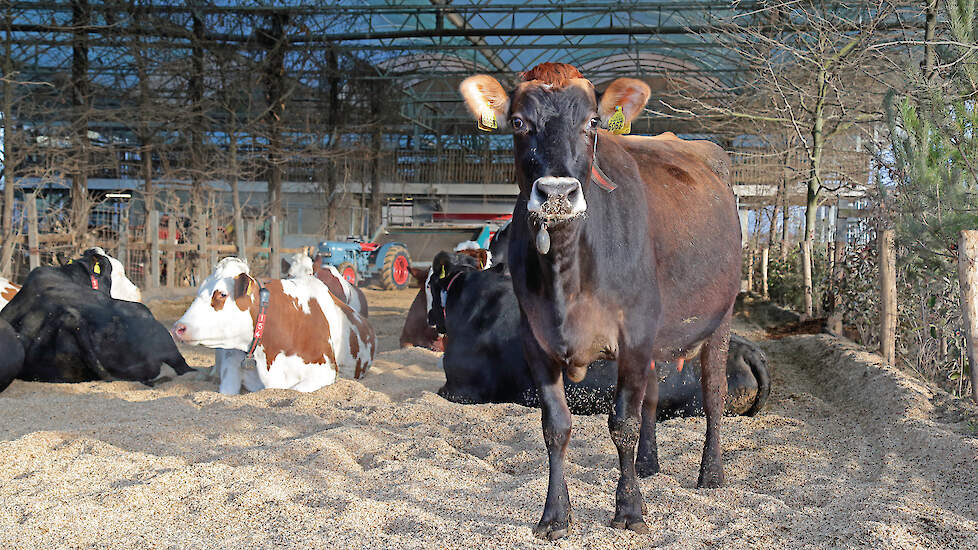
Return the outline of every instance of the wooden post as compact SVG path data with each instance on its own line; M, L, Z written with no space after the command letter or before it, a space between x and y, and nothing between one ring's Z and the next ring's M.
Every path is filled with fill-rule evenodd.
M762 295L765 299L769 298L768 274L769 262L769 247L766 246L762 248L761 261L761 273Z
M167 237L166 241L169 246L166 252L167 271L166 278L166 288L174 288L176 280L176 251L174 246L177 242L176 227L176 221L175 217L172 213L168 216L167 229Z
M269 256L269 274L271 279L277 279L281 277L281 235L280 224L277 217L273 215L270 220L269 229L270 232L269 243L271 250Z
M896 276L894 242L894 230L884 230L879 233L878 241L879 249L880 314L880 352L886 364L891 365L895 364L895 346L897 317Z
M220 244L219 242L218 235L220 234L219 229L218 221L216 217L212 217L210 227L209 250L208 259L209 261L208 272L215 267L218 261L218 253L216 247Z
M245 223L244 255L242 259L250 266L252 265L252 256L249 248L253 248L256 240L257 231L256 224L256 220L252 219L248 219Z
M38 223L38 217L36 199L36 193L29 193L27 196L28 237L29 265L30 269L32 270L40 266Z
M118 243L116 252L117 258L125 267L129 265L128 251L129 237L129 207L128 205L120 212L120 219L118 231Z
M978 231L970 230L961 231L958 249L958 273L960 285L960 301L967 345L967 353L969 362L973 401L978 402L978 350L978 264Z
M210 270L207 259L207 231L209 223L207 212L204 208L199 208L195 230L195 235L196 255L194 284L199 284L206 277Z
M804 315L805 319L811 319L813 315L812 276L812 241L805 239L800 242L801 258L803 275L804 293Z
M160 266L161 254L159 238L159 211L154 209L150 211L146 225L146 235L150 242L150 275L149 288L159 288L161 273Z
M756 253L752 244L749 249L748 257L747 274L747 292L750 293L754 291L754 277L755 259Z
M844 280L845 272L846 241L834 241L831 277L831 311L828 317L827 328L829 332L838 336L843 336L843 302L841 294L842 281Z

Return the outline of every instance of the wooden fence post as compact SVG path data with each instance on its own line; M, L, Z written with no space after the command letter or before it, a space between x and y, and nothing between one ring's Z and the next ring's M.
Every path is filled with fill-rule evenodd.
M194 285L199 284L207 275L210 269L208 265L207 250L207 231L209 223L208 215L207 211L202 211L198 213L198 217L195 229L196 255Z
M174 288L176 279L176 251L174 246L177 242L176 227L176 221L175 217L172 213L168 216L167 227L167 235L166 244L172 246L168 246L166 252L166 263L167 267L166 278L166 288Z
M249 249L255 246L257 231L255 219L249 219L245 221L244 255L242 259L250 266L253 264L252 260L253 260L251 251Z
M754 290L754 273L755 267L756 253L754 247L750 245L748 254L747 277L747 292L751 294Z
M159 210L151 210L146 223L146 236L149 240L150 244L150 279L149 284L150 288L159 288L161 275L160 265L161 255L159 236Z
M895 364L895 346L897 319L896 273L893 230L882 230L878 235L879 255L880 309L880 352L886 364L891 365Z
M804 319L811 319L813 316L813 297L812 274L812 241L806 240L801 241L799 244L801 252L801 258L803 275L804 295Z
M978 263L978 231L970 230L961 231L958 249L958 273L960 285L960 300L967 346L973 400L978 403L978 353L976 353L978 346Z
M269 260L269 270L270 278L277 279L281 277L281 238L280 225L276 216L272 216L270 221L269 228L270 235L269 240L270 249Z
M36 193L29 193L27 196L28 237L29 267L32 270L40 266L38 218L36 199Z
M844 327L843 310L843 302L841 294L842 281L844 280L845 268L846 244L844 241L835 240L832 252L831 289L831 301L830 305L831 309L827 322L827 328L829 332L838 336L842 336Z
M761 272L762 294L763 298L768 299L769 297L768 275L769 263L769 247L766 246L762 248L761 255Z
M215 267L218 261L218 254L217 247L220 243L218 238L219 232L219 227L217 218L212 216L210 227L210 237L208 241L210 245L208 257L209 263L207 272L208 272Z
M128 251L129 237L129 209L128 205L120 213L120 217L118 233L118 243L116 252L118 260L125 266L129 265Z

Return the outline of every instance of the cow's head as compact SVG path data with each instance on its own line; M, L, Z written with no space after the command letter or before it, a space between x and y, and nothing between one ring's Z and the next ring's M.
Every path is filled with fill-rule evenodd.
M110 296L115 299L137 302L141 302L141 292L137 286L126 276L125 269L122 263L115 258L110 256L100 247L94 247L83 252L83 256L102 256L107 260L111 267L109 275L111 280Z
M446 327L444 317L444 309L448 290L461 273L481 270L484 266L477 258L467 254L457 253L450 253L442 251L434 258L429 276L426 282L427 304L427 317L429 325L437 329L440 334L446 334Z
M98 253L93 249L88 249L80 257L69 260L61 269L70 276L72 280L88 288L94 289L114 297L113 280L113 267L107 256Z
M306 253L300 252L289 255L282 256L281 261L281 265L282 271L287 278L293 278L305 276L314 276L313 261Z
M642 109L649 98L650 88L642 81L626 78L617 79L601 94L597 94L591 83L573 66L559 63L544 63L523 74L523 79L509 96L497 80L487 75L477 75L463 80L460 90L471 113L480 120L488 118L509 122L514 132L514 151L521 194L527 201L527 209L532 221L547 226L558 226L579 218L586 212L589 185L596 133L608 134L598 127L607 123L620 107L625 121L629 124Z
M260 288L257 281L249 275L247 263L237 258L229 257L221 260L212 274L201 284L196 297L182 317L174 324L171 332L175 340L179 342L215 348L247 350L253 337L254 321L251 309L257 302L257 295Z

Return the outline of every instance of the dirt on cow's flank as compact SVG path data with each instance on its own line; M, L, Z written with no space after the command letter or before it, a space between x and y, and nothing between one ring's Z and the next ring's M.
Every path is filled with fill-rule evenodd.
M311 394L274 389L235 397L222 396L202 372L149 388L135 383L42 384L16 381L0 397L0 547L5 548L576 548L978 548L978 415L973 408L878 362L878 358L830 336L805 335L761 342L771 364L773 390L767 407L755 418L724 418L722 432L728 484L720 490L695 490L704 429L703 419L675 419L660 424L658 435L663 473L641 481L651 534L639 535L610 528L618 463L604 417L576 417L566 476L576 519L568 538L543 544L530 533L542 510L548 474L538 411L515 405L456 405L434 394L444 380L436 352L396 348L400 322L416 291L367 291L371 317L383 350L362 382L344 380ZM742 315L735 330L757 340L765 331ZM181 305L151 305L165 323L179 318ZM210 350L191 350L189 361L196 366L211 366Z

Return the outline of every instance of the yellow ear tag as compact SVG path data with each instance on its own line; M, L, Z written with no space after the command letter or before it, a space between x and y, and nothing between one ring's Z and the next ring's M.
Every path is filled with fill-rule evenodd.
M252 293L253 283L249 278L248 286L246 294L250 295Z
M444 266L442 266L441 269L440 277L438 278L442 279L446 277L446 270Z
M630 124L627 120L626 122L621 105L616 107L615 113L608 119L608 130L615 134L627 134L630 130Z
M486 132L490 132L497 129L498 125L495 113L491 106L487 101L486 108L482 111L478 126L479 129Z
M71 265L73 263L73 259L69 259L66 265Z
M93 269L94 273L98 276L101 272L100 266L98 262L95 262Z

